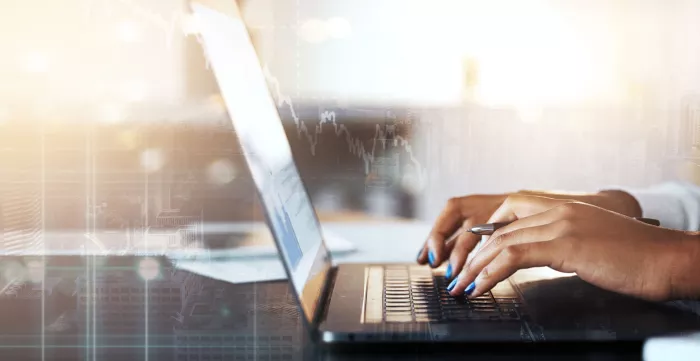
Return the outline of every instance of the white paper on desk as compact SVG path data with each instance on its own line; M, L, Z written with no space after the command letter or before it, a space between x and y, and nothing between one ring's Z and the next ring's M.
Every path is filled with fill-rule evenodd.
M175 261L176 266L181 269L211 278L235 284L242 283L281 280L288 278L280 261L275 259L270 259L251 261L243 261L236 259L237 260L207 261Z
M222 250L210 251L222 257L251 258L258 258L262 257L267 258L277 258L280 253L270 237L270 240L261 245L253 245ZM329 251L334 254L342 254L352 252L356 250L356 246L344 238L330 232L323 230L323 238L326 246ZM268 237L268 232L265 232L264 236L260 237Z
M201 260L191 259L173 260L176 267L211 278L231 283L243 283L282 280L288 279L286 273L278 256L279 252L274 245L260 245L214 251L215 257L208 259L206 253ZM344 238L324 230L324 241L330 252L334 255L348 253L356 250L356 246Z

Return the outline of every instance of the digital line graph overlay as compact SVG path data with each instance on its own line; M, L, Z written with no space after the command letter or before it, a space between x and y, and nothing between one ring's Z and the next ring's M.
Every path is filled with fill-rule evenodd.
M88 0L86 15L89 16L93 15L93 10L98 7L103 7L109 9L114 10L116 4L127 10L139 19L155 27L163 33L166 44L169 48L177 35L178 28L181 31L183 36L195 35L196 31L196 26L195 17L185 10L185 6L180 6L170 11L170 15L165 15L147 7L139 4L134 0L117 0L116 3L112 0L103 1L97 0Z
M387 137L392 137L389 141L393 147L401 147L408 157L410 163L413 167L417 185L419 189L424 187L426 183L426 169L416 157L409 139L397 134L395 125L375 125L375 133L370 146L366 147L362 139L355 137L345 125L338 123L337 116L334 111L324 111L319 116L319 123L313 126L307 125L296 113L292 97L283 93L279 82L270 71L267 65L262 68L269 87L278 107L287 107L297 128L298 137L304 136L309 143L311 154L315 155L319 138L323 132L323 125L327 123L332 124L335 136L339 138L344 136L349 152L363 162L365 175L369 175L373 166L379 157L377 156L378 150L387 150ZM194 36L198 42L202 43L197 32L195 17L183 8L178 8L171 11L169 15L164 15L141 5L133 0L118 0L118 3L140 19L151 24L164 33L167 45L172 43L178 29L182 31L182 36ZM95 6L95 0L91 0L91 7ZM210 67L207 59L205 67Z
M396 134L396 125L384 125L376 124L371 147L366 148L362 139L353 136L346 126L338 123L335 111L325 111L320 114L319 123L310 130L306 123L300 119L295 110L293 102L291 97L282 93L280 83L271 73L266 65L263 70L273 97L276 101L278 107L287 107L297 128L297 134L300 138L303 134L310 146L311 155L316 155L316 146L318 145L319 137L323 132L323 125L329 123L333 125L335 136L340 137L344 134L348 147L349 152L363 161L366 175L370 173L372 166L377 158L378 142L382 148L386 150L388 135L393 138L388 140L395 146L401 146L408 156L417 177L417 185L421 188L425 185L427 172L415 155L409 140L400 135Z

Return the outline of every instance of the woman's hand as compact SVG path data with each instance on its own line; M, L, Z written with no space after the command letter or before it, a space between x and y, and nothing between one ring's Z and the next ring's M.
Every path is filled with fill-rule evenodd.
M588 204L538 196L513 195L495 212L489 222L514 221L508 225L496 231L475 254L468 264L448 288L453 295L479 296L520 269L543 266L567 273L574 272L583 280L605 289L649 300L660 301L698 295L697 265L700 261L700 242L687 233L649 225L620 214Z
M437 267L449 258L449 262L446 272L446 278L450 279L461 271L466 261L468 255L478 242L481 237L468 232L462 233L456 240L449 245L445 245L445 240L457 231L460 227L467 228L480 224L487 223L496 210L508 199L508 193L499 195L473 195L450 199L438 218L426 242L417 257L417 263L422 264L428 263L433 267ZM592 194L574 194L552 193L532 191L522 191L517 193L521 195L537 195L557 199L574 200L596 205L632 217L641 216L641 210L635 199L630 195L621 191L608 191Z

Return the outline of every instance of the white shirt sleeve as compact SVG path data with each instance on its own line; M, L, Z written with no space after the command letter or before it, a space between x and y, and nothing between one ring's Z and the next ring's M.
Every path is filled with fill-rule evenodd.
M632 195L638 202L642 210L643 217L658 219L663 227L674 229L690 231L700 231L700 186L689 183L681 182L667 182L647 188L634 189L622 188L617 188Z

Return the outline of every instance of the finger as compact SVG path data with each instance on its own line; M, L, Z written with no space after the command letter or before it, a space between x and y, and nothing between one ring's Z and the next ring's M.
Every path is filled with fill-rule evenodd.
M518 245L551 240L557 238L560 225L556 223L557 222L528 228L522 228L503 235L496 239L497 246L492 246L487 249L485 248L479 251L462 270L457 281L449 291L453 295L460 295L470 285L485 266L489 263L499 254L505 249Z
M454 233L460 226L464 218L461 210L463 198L451 198L438 217L431 231L425 246L418 256L418 263L424 264L430 261L431 266L436 267L440 265L446 255L444 247L444 241Z
M527 228L521 228L508 233L505 233L492 241L489 245L480 250L471 260L466 269L464 276L466 282L471 282L483 268L505 249L511 246L522 244L547 241L555 239L562 236L562 231L565 227L561 222L557 222L545 224Z
M473 290L467 297L477 297L492 289L496 285L509 277L518 270L536 267L542 267L546 266L560 270L565 270L568 257L571 253L571 241L565 238L561 238L547 242L540 242L519 244L508 247L501 252L479 273L474 282Z
M419 250L417 256L417 263L421 264L425 264L427 260L427 256L424 254L426 253L425 251L427 248L427 243L424 243L422 247Z
M512 194L504 202L491 216L488 223L503 222L514 222L496 231L493 235L486 237L485 243L499 235L514 230L516 226L514 226L515 220L532 216L536 214L541 213L565 203L570 202L566 200L550 198L541 196L518 194Z
M557 222L562 220L562 215L556 207L546 211L522 218L519 219L499 229L490 236L487 241L486 240L477 251L474 256L494 246L498 247L498 244L504 241L504 235L511 234L507 237L513 236L513 232L526 228L531 228Z
M449 261L445 274L446 279L450 279L455 275L460 273L466 261L469 254L480 240L480 236L474 234L465 230L456 240L451 247L448 247ZM463 228L468 229L474 226L475 221L472 219L467 219L464 223Z

